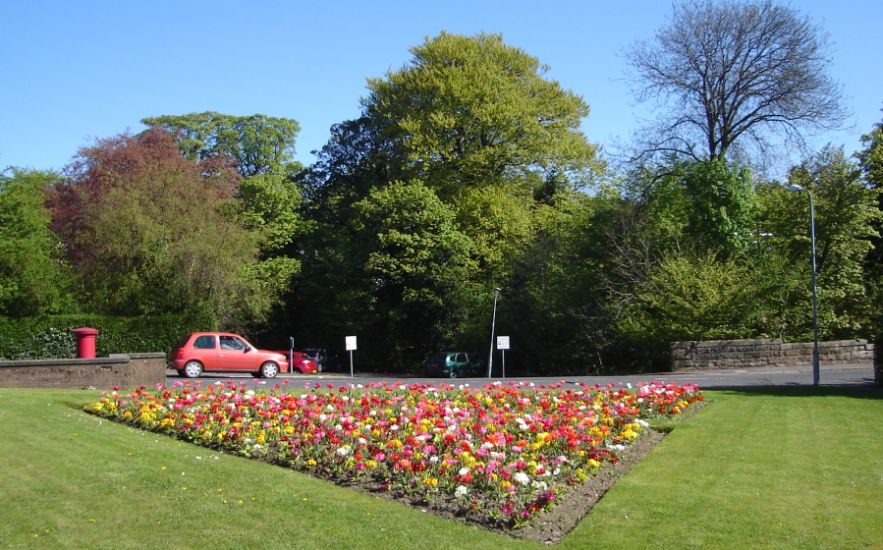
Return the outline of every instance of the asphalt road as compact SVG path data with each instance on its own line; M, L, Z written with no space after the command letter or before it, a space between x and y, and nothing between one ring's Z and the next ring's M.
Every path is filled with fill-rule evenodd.
M287 379L290 386L301 387L305 384L332 384L337 387L352 384L368 384L373 382L432 383L448 383L468 385L474 387L497 381L522 381L539 385L564 381L569 384L608 385L622 386L653 381L680 384L693 383L704 389L715 389L755 387L812 386L812 369L810 365L800 367L731 369L727 370L608 376L581 376L513 378L465 378L455 379L390 376L370 373L358 373L353 377L338 373L306 375L296 374L281 374L273 380L257 380L246 374L232 374L219 376L215 373L206 374L200 379L204 384L228 380L245 383L255 387L270 387ZM822 365L820 372L820 385L832 387L874 385L873 365L868 364ZM166 378L169 386L183 379L176 374L171 374Z

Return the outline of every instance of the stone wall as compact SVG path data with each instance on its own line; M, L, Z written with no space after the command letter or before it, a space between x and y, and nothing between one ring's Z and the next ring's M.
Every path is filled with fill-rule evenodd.
M5 361L0 361L0 387L79 388L110 389L115 386L128 389L144 385L164 384L166 380L166 358L164 353L143 353L114 356L90 359L56 359Z
M756 340L735 340L674 342L670 344L672 367L672 371L765 367L807 366L812 364L813 343L785 343L780 339L760 339ZM874 358L874 345L864 340L846 340L840 341L819 342L820 367L833 364L870 363Z

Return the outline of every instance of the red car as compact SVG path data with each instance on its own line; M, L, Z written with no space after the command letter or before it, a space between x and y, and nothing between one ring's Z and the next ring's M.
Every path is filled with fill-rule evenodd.
M197 378L205 371L250 372L265 378L273 378L280 372L289 371L287 356L281 353L257 349L237 334L217 332L194 332L182 340L171 352L171 366L181 375L190 378Z
M272 350L276 353L284 355L288 359L291 353L291 358L292 374L296 370L303 374L311 374L316 373L319 371L317 362L309 357L306 353L297 351L283 350Z
M294 351L292 354L291 361L293 368L298 370L303 374L312 374L318 372L318 365L316 361L312 359L304 352ZM279 351L279 353L283 353L287 359L289 352L287 351Z

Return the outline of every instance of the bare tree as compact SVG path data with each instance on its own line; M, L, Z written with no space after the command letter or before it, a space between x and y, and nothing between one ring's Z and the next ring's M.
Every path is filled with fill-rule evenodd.
M665 113L644 136L651 136L642 153L671 152L697 158L724 158L734 145L755 145L762 153L768 144L765 138L771 132L784 133L786 138L802 144L801 129L825 130L836 128L845 118L839 85L828 76L827 35L809 19L788 6L777 5L770 1L696 0L675 4L670 22L658 31L654 41L636 43L626 52L638 101L655 100Z

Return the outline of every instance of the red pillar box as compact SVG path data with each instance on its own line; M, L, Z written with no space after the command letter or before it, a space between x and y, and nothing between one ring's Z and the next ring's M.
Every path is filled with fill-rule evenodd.
M96 338L100 330L92 328L83 327L81 328L72 329L76 339L77 358L96 358Z

